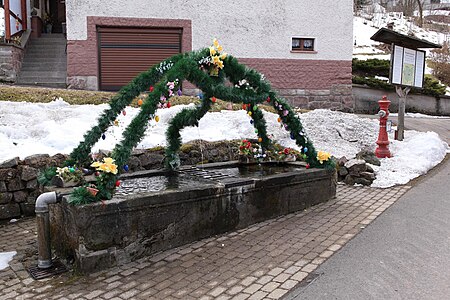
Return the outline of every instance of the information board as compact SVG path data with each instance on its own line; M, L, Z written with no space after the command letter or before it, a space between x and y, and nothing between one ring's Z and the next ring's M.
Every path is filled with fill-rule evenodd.
M425 52L420 50L416 50L394 45L394 48L392 54L390 76L390 83L403 86L422 88L423 84L425 67Z

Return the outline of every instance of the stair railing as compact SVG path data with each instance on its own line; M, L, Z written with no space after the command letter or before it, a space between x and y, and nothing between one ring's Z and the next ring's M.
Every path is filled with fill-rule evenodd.
M26 0L3 0L1 5L4 9L5 19L5 41L7 42L11 41L11 38L19 34L27 28L27 19Z

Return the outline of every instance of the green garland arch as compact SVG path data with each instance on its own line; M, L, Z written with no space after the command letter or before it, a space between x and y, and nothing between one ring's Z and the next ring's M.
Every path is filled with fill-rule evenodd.
M199 121L210 109L216 98L223 99L236 103L243 103L246 107L260 141L263 149L270 149L271 142L267 135L266 123L262 112L257 105L267 101L276 109L283 124L306 156L307 163L312 167L321 167L334 168L334 163L330 158L319 163L317 153L312 143L306 136L299 118L284 100L277 95L260 73L239 63L237 59L230 55L223 57L223 68L217 70L215 76L211 76L210 72L214 65L205 63L205 58L212 57L211 48L206 48L201 50L176 55L163 61L158 65L139 75L129 84L121 89L119 93L111 100L109 109L105 110L98 120L98 124L84 135L84 140L73 150L65 164L67 166L87 167L91 164L90 153L93 146L101 137L122 111L135 97L148 90L150 86L154 87L142 104L140 111L123 133L124 138L112 151L111 158L115 160L119 170L118 174L104 173L97 177L97 188L99 192L95 195L91 194L85 187L76 188L71 196L71 202L81 204L112 198L118 176L124 166L128 160L134 147L138 144L145 133L149 120L156 112L161 96L169 98L169 93L167 87L170 82L187 80L192 83L203 92L203 98L200 104L193 108L185 108L171 119L166 134L168 145L166 149L166 168L173 170L180 166L178 151L181 145L181 139L180 130L187 126L197 126ZM242 88L238 85L243 79L248 83L247 88ZM231 83L226 85L226 79Z

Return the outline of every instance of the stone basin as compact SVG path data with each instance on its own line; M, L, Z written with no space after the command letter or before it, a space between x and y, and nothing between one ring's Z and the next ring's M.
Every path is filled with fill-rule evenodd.
M67 197L60 203L51 206L50 210L52 237L52 243L59 256L74 259L77 271L88 273L127 263L146 256L211 236L246 227L252 224L301 210L335 197L336 191L335 171L320 169L306 169L301 163L295 162L288 163L240 164L236 162L210 164L193 167L185 167L174 173L159 171L146 171L121 175L121 185L111 201L80 206L74 206L67 203Z

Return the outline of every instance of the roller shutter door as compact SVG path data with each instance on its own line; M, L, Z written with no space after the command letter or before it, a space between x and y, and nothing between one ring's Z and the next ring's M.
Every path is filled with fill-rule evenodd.
M116 91L131 81L135 76L167 58L181 52L181 39L182 29L133 28L99 27L97 30L99 45L99 77L100 89L106 91Z

